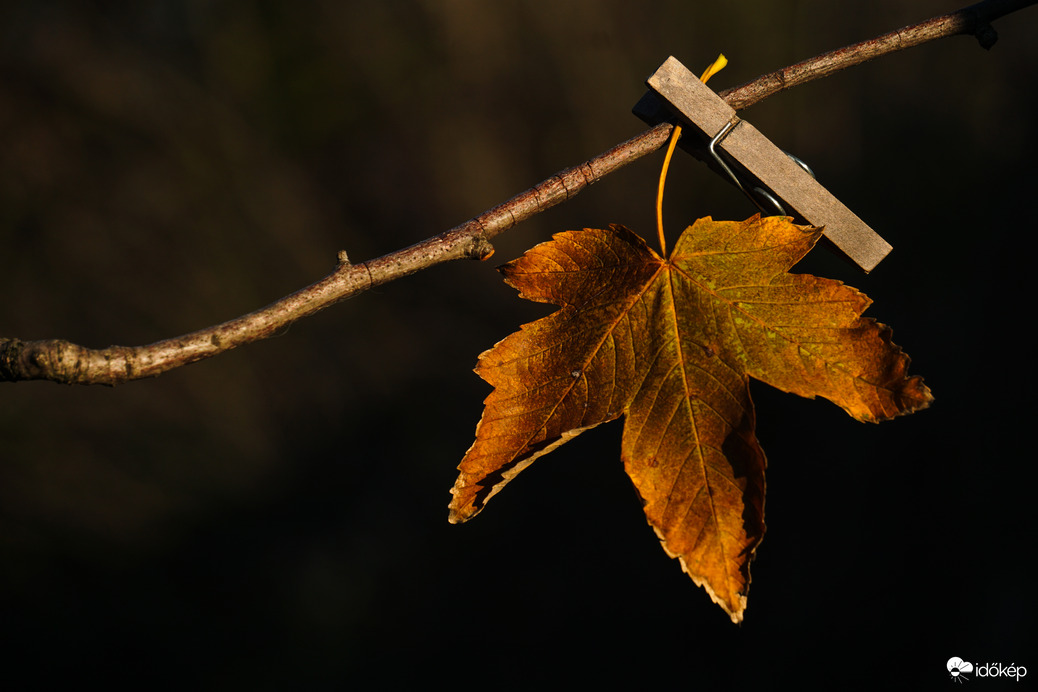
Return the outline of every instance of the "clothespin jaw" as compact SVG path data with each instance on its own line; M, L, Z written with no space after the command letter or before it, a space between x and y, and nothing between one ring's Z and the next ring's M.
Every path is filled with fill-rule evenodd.
M635 106L634 113L651 124L661 123L667 110L705 138L697 147L716 138L715 148L723 151L729 161L736 164L741 175L748 175L757 180L792 215L798 216L811 225L824 227L824 235L864 271L870 271L893 249L888 243L778 147L751 125L738 117L734 109L702 82L674 57L670 57L647 81L650 91ZM700 153L697 158L710 161Z

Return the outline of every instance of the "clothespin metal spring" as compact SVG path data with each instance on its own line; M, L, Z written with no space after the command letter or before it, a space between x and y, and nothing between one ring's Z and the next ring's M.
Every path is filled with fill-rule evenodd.
M761 197L767 201L778 214L785 216L789 215L777 197L764 187L759 186L753 187L752 192L745 187L733 170L720 155L716 147L742 120L733 117L711 140L707 148L710 155L727 174L733 182L755 205L763 213L771 213L760 201ZM813 178L817 177L812 169L800 158L788 152L782 152Z

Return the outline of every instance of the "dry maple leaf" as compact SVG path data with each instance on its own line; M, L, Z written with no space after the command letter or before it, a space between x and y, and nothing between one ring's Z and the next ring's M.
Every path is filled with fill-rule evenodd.
M450 507L450 522L468 521L512 478L538 458L591 427L625 415L621 454L626 470L641 497L646 515L668 554L738 623L742 618L750 579L748 566L764 532L765 456L755 437L755 415L748 388L749 376L804 397L824 396L861 421L880 421L927 407L933 398L920 378L907 376L909 357L890 341L890 329L861 314L871 302L864 294L835 280L786 272L815 245L821 230L793 225L786 217L753 218L741 223L701 219L685 231L666 261L626 227L563 232L500 269L523 298L561 306L554 314L526 325L480 356L476 372L495 388L486 400L475 441L462 460Z

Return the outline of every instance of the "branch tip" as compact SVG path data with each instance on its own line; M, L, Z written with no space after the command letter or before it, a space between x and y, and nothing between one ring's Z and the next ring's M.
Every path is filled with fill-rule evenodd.
M998 33L991 24L987 22L980 22L975 30L974 35L983 49L989 50L994 46L998 39Z

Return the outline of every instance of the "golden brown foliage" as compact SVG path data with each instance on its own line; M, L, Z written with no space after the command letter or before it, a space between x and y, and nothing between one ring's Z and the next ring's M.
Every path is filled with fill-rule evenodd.
M736 622L742 619L750 579L749 564L764 532L765 456L755 437L754 411L748 388L749 376L793 394L826 397L860 421L880 421L927 407L933 397L920 378L907 376L909 358L891 341L889 328L861 315L871 301L862 293L835 280L786 272L815 245L821 231L792 224L786 217L753 218L741 223L701 219L683 233L668 260L662 258L626 227L563 232L501 268L506 280L527 299L561 306L554 314L526 325L480 356L477 373L494 387L452 493L451 522L470 520L516 474L544 454L591 427L625 415L621 457L663 546Z

